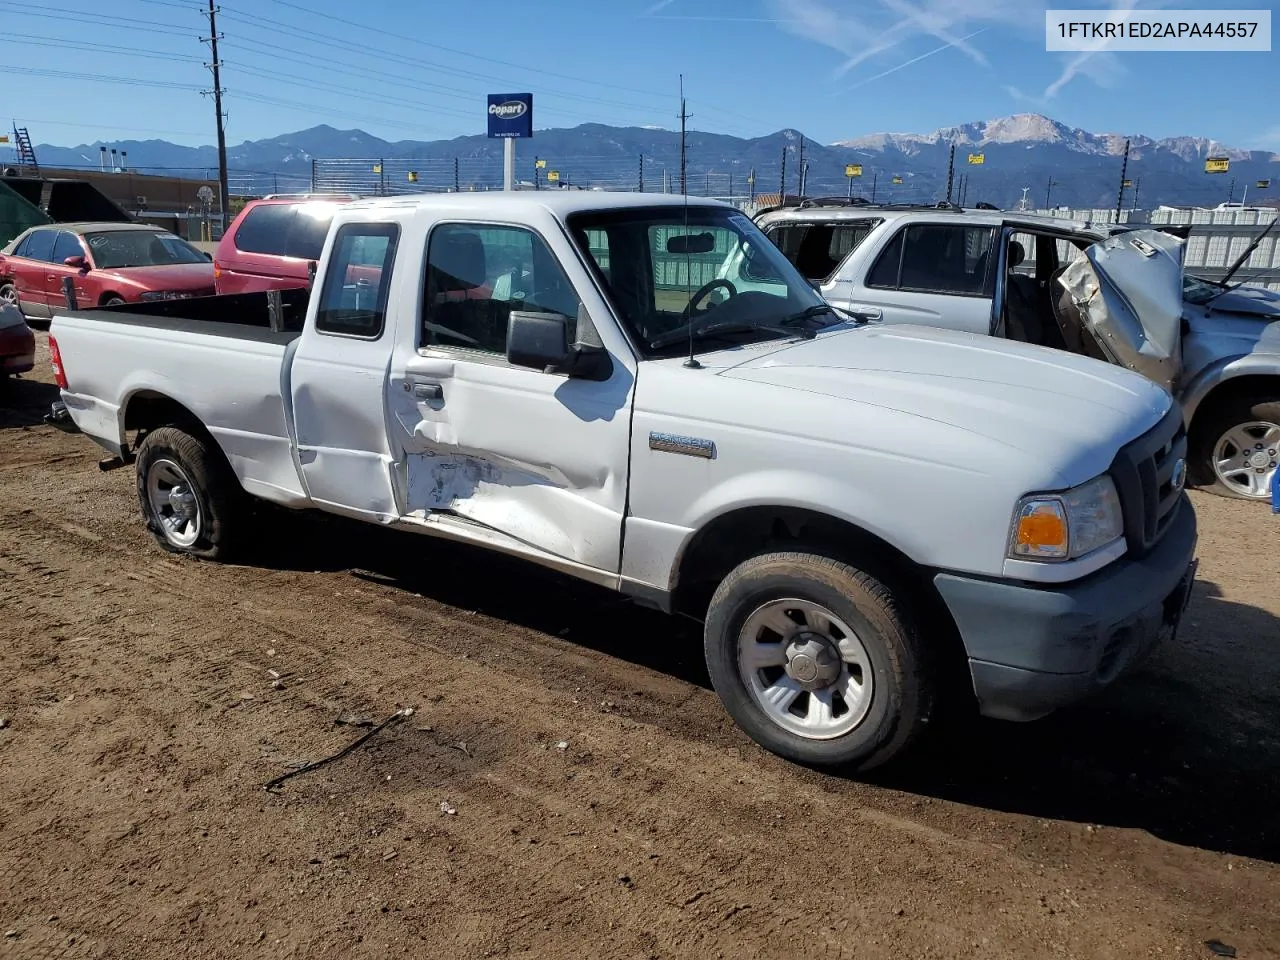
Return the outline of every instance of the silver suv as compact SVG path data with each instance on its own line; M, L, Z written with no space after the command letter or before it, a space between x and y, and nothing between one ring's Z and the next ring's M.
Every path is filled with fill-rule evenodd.
M999 337L1090 356L1137 370L1171 391L1181 404L1190 436L1192 481L1222 495L1261 500L1268 498L1280 453L1280 322L1280 295L1260 288L1236 288L1183 275L1184 240L1165 232L1087 223L1018 212L896 205L879 206L831 200L769 209L756 215L758 225L832 305L868 322L921 324ZM741 257L722 268L720 277L747 289L768 287L770 278L752 275L752 262Z

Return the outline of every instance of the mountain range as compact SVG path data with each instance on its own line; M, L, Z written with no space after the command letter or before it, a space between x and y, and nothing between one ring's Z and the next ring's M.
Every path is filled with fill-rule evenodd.
M690 193L746 195L752 171L757 193L778 193L785 155L787 193L798 192L801 152L806 163L806 195L845 195L847 163L862 167L854 191L880 200L933 201L946 195L949 150L955 146L955 198L960 198L960 176L965 176L964 202L1012 206L1028 187L1031 204L1042 206L1048 192L1054 206L1110 207L1116 204L1126 139L1130 144L1125 205L1213 205L1225 201L1234 179L1234 199L1239 200L1246 185L1254 201L1280 195L1280 154L1231 148L1204 138L1188 136L1156 139L1138 134L1097 134L1036 114L1022 114L939 129L929 134L878 133L822 144L790 128L752 139L691 130L686 139L686 174ZM314 160L320 184L363 193L440 187L487 188L500 185L502 144L481 135L434 141L386 141L359 130L339 130L326 125L227 148L233 193L298 191L310 187ZM576 127L538 130L532 140L519 144L519 178L534 179L534 156L547 160L537 177L556 169L563 185L634 190L643 171L646 189L679 189L680 133L660 128L584 124ZM216 176L217 152L212 146L187 147L160 140L132 140L63 147L40 143L35 150L43 167L98 168L100 145L126 152L130 170L185 176ZM1205 159L1226 156L1231 166L1227 174L1205 174ZM416 172L414 188L406 184L408 169ZM1271 180L1275 186L1259 190L1261 180ZM983 156L981 165L970 162L970 154Z

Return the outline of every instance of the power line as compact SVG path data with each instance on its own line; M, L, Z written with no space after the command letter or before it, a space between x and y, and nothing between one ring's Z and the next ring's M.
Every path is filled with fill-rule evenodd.
M334 22L402 40L406 40L424 46L471 59L568 80L575 82L588 84L594 87L607 87L660 99L666 96L660 92L629 87L556 72L484 56L471 52L448 47L365 24L318 12L287 0L273 0L276 4L297 10L313 18L330 20Z
M132 57L201 64L201 58L141 51L118 45L100 44L84 41L71 41L53 37L7 32L0 36L0 43L19 43L23 46L43 46L78 50L86 52L97 52L117 54L125 54Z
M101 14L96 12L73 10L58 10L56 17L60 23L83 23L117 29L128 29L134 32L135 36L140 28L145 29L148 34L160 33L172 36L189 37L189 31L172 25L157 24L151 21ZM36 17L42 19L52 19L55 15L50 13L48 9L28 4L13 3L6 0L0 3L0 9L9 15Z
M110 83L133 86L180 90L200 93L201 85L171 81L146 80L93 73L54 70L38 68L0 65L0 72L78 80L89 82Z

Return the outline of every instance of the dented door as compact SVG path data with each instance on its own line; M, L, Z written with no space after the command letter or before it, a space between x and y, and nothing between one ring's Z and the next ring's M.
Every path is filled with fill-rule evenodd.
M618 572L627 479L630 399L634 365L629 357L615 356L611 378L600 383L510 366L505 359L506 319L512 309L552 311L575 317L584 295L599 311L604 309L576 261L568 271L543 236L517 225L437 224L430 236L415 343L398 343L387 388L391 446L403 463L403 497L407 514L423 518L438 511L463 517L552 555L602 570ZM562 234L552 241L568 246Z
M1186 242L1161 231L1143 230L1115 234L1085 249L1085 256L1064 268L1060 280L1088 333L1114 362L1141 373L1170 390L1181 372L1181 329L1183 306L1183 258Z

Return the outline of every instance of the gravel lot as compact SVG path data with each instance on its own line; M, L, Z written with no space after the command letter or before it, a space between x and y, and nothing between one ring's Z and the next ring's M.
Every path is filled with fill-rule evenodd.
M97 447L39 422L57 392L40 376L0 384L0 939L1 957L451 957L1213 957L1206 940L1231 945L1241 958L1280 957L1280 519L1259 506L1194 496L1201 523L1200 579L1180 637L1109 694L1035 724L951 723L907 763L868 784L812 773L763 753L733 727L708 687L696 625L651 613L548 572L456 546L337 522L299 519L260 531L267 548L258 566L219 566L171 558L141 528L131 471L99 472ZM404 706L415 710L345 757L265 792L262 785L298 763L327 757L365 732L334 718L382 720Z

